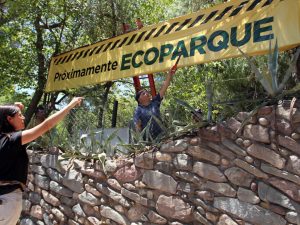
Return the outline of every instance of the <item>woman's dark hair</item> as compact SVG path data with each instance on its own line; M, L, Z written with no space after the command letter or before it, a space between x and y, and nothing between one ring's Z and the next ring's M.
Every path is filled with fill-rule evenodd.
M14 127L10 125L10 124L7 119L7 116L13 116L17 113L18 113L20 109L17 106L13 105L7 105L3 106L0 106L0 133L9 133L15 131Z

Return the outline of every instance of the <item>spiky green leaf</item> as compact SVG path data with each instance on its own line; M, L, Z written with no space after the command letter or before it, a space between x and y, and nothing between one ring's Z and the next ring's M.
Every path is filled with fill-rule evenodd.
M298 46L296 53L295 53L293 58L290 64L288 69L285 74L283 79L278 88L278 89L277 93L281 93L287 82L289 78L290 78L295 67L297 62L297 60L300 54L300 49Z
M248 61L250 65L252 70L254 73L257 79L263 86L268 93L269 95L273 96L275 95L274 91L271 86L269 82L268 81L267 76L262 74L257 67L253 61L253 59L251 58L246 54L239 48L238 49L241 53Z

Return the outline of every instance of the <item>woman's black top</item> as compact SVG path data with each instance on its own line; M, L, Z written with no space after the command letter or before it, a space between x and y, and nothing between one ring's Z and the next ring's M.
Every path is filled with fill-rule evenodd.
M22 131L12 133L8 134L0 134L0 181L19 181L25 184L27 180L28 166L28 161L29 163L28 156L26 150L26 145L22 145L21 139L22 137ZM1 193L1 185L0 187L0 195Z

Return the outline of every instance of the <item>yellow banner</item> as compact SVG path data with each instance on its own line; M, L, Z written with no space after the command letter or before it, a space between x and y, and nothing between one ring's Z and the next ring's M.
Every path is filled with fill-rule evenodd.
M244 52L250 55L264 54L268 51L270 39L274 44L277 39L280 50L285 50L297 46L300 42L300 0L234 0L217 6L147 27L91 45L82 47L62 54L52 58L46 88L46 92L61 90L100 83L117 79L168 70L175 62L178 56L182 55L178 67L193 65L226 58L235 57L240 55L237 47L241 48Z

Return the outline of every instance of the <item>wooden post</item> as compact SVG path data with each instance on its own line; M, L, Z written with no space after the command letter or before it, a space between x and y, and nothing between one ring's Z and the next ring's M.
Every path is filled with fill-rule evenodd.
M116 127L117 118L118 106L118 101L116 100L114 100L114 102L112 114L112 126L111 124L112 128L114 128Z

